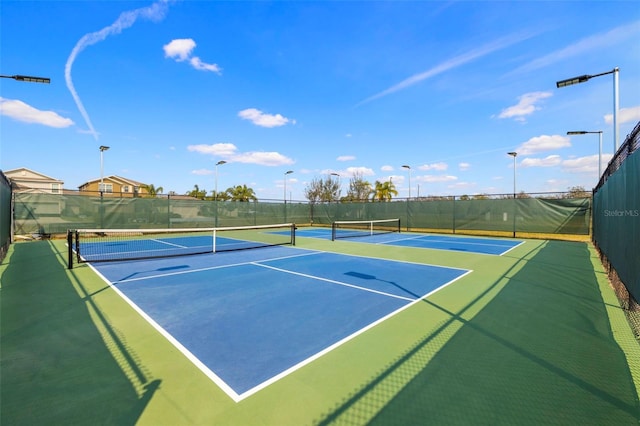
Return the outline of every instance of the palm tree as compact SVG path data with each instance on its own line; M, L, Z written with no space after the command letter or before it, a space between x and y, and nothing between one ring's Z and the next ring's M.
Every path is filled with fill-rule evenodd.
M155 197L163 192L163 188L164 187L160 186L156 188L153 184L146 184L141 186L141 188L145 189L147 192L147 196L156 198Z
M198 184L194 185L194 190L188 192L187 195L195 198L203 200L205 198L207 190L200 190Z
M373 200L384 201L390 201L394 195L398 195L398 191L395 189L395 185L390 180L384 182L376 181L374 190L373 195Z
M231 196L231 201L237 201L244 202L253 201L257 200L254 190L250 188L246 185L238 185L234 187L229 188L226 192Z

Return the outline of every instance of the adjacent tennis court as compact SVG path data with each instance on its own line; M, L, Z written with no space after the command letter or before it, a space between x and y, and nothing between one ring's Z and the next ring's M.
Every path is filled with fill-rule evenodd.
M420 300L429 294L470 272L459 269L282 247L251 251L180 258L98 264L95 269L109 282L141 313L235 401L241 400Z
M433 235L418 233L401 233L398 225L378 227L372 226L378 221L362 221L357 223L365 224L365 226L357 227L350 226L352 222L341 222L345 225L336 232L336 228L308 227L297 230L297 236L326 239L354 241L364 243L389 245L430 249L445 250L494 255L503 255L525 242L517 239L458 236L440 235Z

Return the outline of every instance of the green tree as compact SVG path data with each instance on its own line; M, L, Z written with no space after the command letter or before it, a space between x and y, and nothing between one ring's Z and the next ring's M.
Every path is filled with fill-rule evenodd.
M373 192L371 183L364 179L361 173L355 173L350 180L349 184L349 188L346 196L342 198L342 201L348 201L352 202L357 201L367 201Z
M244 202L253 201L257 200L254 190L250 188L246 185L238 185L227 189L226 192L230 197L232 201L237 201Z
M384 182L376 181L374 186L373 199L383 202L384 201L390 201L394 195L398 195L398 191L395 189L395 185L389 180Z
M305 197L312 203L337 201L340 197L340 184L338 179L333 179L330 175L327 179L315 178L310 182L309 182L305 188Z
M583 186L575 186L568 188L568 193L566 194L566 198L587 198L592 196L591 192L586 190Z

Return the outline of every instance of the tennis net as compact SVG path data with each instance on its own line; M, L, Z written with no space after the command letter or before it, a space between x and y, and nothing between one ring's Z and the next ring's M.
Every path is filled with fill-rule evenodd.
M334 221L332 224L332 240L343 238L350 238L368 236L376 234L396 232L400 233L400 221L399 217L394 219L367 220L359 221Z
M69 256L68 267L72 269L74 258L76 263L133 260L169 257L249 249L287 244L295 245L295 225L291 223L269 225L209 228L153 229L87 229L69 230L67 234L68 252Z

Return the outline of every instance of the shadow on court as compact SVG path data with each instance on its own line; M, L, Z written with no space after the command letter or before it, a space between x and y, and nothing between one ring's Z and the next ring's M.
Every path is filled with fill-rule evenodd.
M614 340L587 244L550 241L540 244L461 310L453 312L428 300L423 302L450 315L448 319L427 334L412 347L318 422L323 425L336 423L349 425L486 424L638 424L640 409L636 390L623 352ZM471 320L468 315L490 292L499 291Z
M161 380L152 380L145 373L139 362L95 303L91 294L76 278L74 273L65 269L65 262L50 241L15 244L0 268L2 283L0 337L2 341L1 368L2 386L0 395L2 403L0 423L9 425L34 424L103 424L134 425L159 385Z

